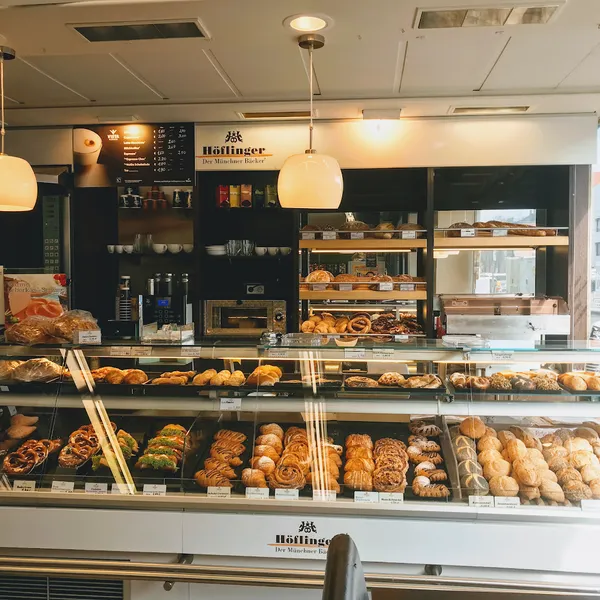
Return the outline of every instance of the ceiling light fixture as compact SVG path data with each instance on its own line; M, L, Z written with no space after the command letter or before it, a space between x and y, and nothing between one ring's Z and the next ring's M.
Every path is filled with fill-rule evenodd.
M401 113L401 109L362 109L362 116L363 120L396 120L400 119Z
M520 114L525 113L529 110L529 106L496 107L482 106L471 106L469 107L452 107L451 114L473 115L482 114L490 115L497 114Z
M288 17L284 20L284 25L300 32L305 33L321 31L329 26L331 20L324 15L301 15L295 15Z
M15 212L28 211L34 208L37 198L37 183L35 174L29 163L21 158L5 155L4 150L5 141L4 76L4 62L15 58L15 50L4 46L0 46L0 177L0 211L10 211Z
M309 58L310 115L309 134L309 149L303 154L298 154L288 157L284 163L278 177L278 194L280 203L283 208L310 209L337 209L341 202L343 190L343 180L341 170L336 159L326 155L318 155L313 148L313 81L314 77L313 58L313 51L323 47L325 42L324 37L316 34L307 34L298 38L298 43L301 48L308 50Z

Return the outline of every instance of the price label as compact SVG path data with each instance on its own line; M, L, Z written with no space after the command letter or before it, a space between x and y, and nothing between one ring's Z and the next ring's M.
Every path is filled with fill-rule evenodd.
M494 504L496 508L516 508L520 507L520 499L517 497L494 497Z
M262 488L248 487L245 491L246 498L253 499L269 499L269 488Z
M0 392L9 392L9 388L10 387L2 385L4 386L0 386ZM16 414L16 413L17 412L13 413Z
M345 348L344 353L344 357L347 359L355 359L353 360L361 359L365 359L366 355L366 352L364 348Z
M242 397L236 398L220 398L220 411L237 411L241 410L242 406Z
M13 483L13 491L29 492L33 492L35 489L35 481L15 480Z
M190 357L199 358L201 355L201 348L192 346L193 347L185 346L181 348L181 356L184 357Z
M275 489L275 500L299 500L299 490L295 489Z
M361 503L379 503L379 495L377 492L359 491L354 491L354 502Z
M404 503L404 497L403 493L387 493L379 492L379 502L387 504L393 504L395 505Z
M140 357L147 357L152 355L152 347L145 347L141 346L139 347L132 347L131 350L131 356Z
M113 346L109 348L109 356L131 356L132 352L132 348L131 347L121 346Z
M338 290L341 291L352 291L353 289L353 287L351 283L342 283L338 284Z
M143 495L148 496L166 496L166 492L167 488L166 484L144 484L143 489Z
M410 339L408 334L401 334L399 335L395 335L394 337L394 341L397 342L405 342L409 340Z
M289 354L288 350L280 349L269 349L268 354L269 358L279 359L283 359L288 358Z
M17 414L18 412L15 406L8 406L7 408L10 416L12 417L13 416Z
M390 360L394 358L394 350L386 348L374 348L372 354L374 359Z
M393 291L393 282L382 282L380 283L379 284L379 291Z
M351 232L350 235L350 239L353 240L360 240L364 239L364 232Z
M581 500L581 510L584 511L592 511L596 512L600 511L600 500L591 500L583 499L585 500Z
M315 232L303 232L301 233L303 241L304 240L314 240L315 238Z
M74 493L74 482L70 481L52 481L51 492L62 493Z
M231 497L231 488L227 487L217 486L208 486L207 489L207 496L212 498L227 499Z
M335 491L329 490L313 490L313 501L326 502L335 502L337 499L337 495Z
M507 229L492 229L492 237L505 237L509 234Z
M464 238L471 237L475 237L475 229L473 228L469 228L467 229L462 229L460 230L461 234L461 237L466 237Z
M85 494L98 494L102 495L104 494L108 494L108 483L85 483Z
M492 351L492 358L495 360L502 360L511 361L513 358L513 352L509 351Z
M74 343L79 344L101 344L101 330L86 330L84 331L76 331Z
M415 291L415 284L413 283L400 283L400 291L404 291L411 292Z
M335 231L323 231L322 234L322 239L325 240L335 240L337 239L337 235Z
M312 284L312 290L315 291L325 291L327 288L327 284Z
M128 488L126 484L113 483L111 487L111 495L116 495L127 494L128 492Z
M475 496L471 495L468 497L469 501L469 506L480 508L493 508L495 505L493 496Z
M416 239L416 231L412 230L402 230L401 233L401 239Z

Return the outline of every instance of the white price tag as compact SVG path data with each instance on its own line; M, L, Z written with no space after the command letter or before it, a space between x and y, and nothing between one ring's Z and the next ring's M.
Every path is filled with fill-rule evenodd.
M128 492L128 488L126 484L113 483L111 487L111 495L116 495L127 494Z
M468 497L469 501L469 506L480 508L492 508L495 506L494 501L494 496L475 496L471 495Z
M492 229L492 237L505 237L509 234L507 229Z
M299 500L299 489L275 489L275 500Z
M364 359L366 356L366 352L364 348L345 348L344 355L345 359Z
M190 357L199 358L201 355L201 348L199 347L189 346L185 346L181 348L181 356L184 357Z
M9 392L9 388L10 387L2 385L4 386L0 386L0 392Z
M142 357L147 357L152 355L152 347L146 347L140 346L138 347L132 347L131 350L131 356Z
M13 483L13 491L32 492L35 490L35 481L19 480L15 480Z
M208 486L207 489L207 496L212 498L227 499L231 497L231 487L212 486Z
M311 286L313 291L325 291L327 288L327 284L312 284Z
M76 331L74 335L75 338L74 343L79 344L101 344L101 330L86 330L84 331Z
M359 491L354 491L354 502L361 503L379 503L379 495L377 492Z
M241 410L242 406L242 400L241 396L236 398L220 398L220 411L237 411Z
M374 359L390 360L394 358L394 350L386 348L373 348L372 354Z
M416 231L412 230L402 230L401 233L401 239L416 239Z
M269 488L262 488L248 487L245 491L246 498L253 499L269 499Z
M495 360L504 360L509 361L513 360L514 353L511 351L492 351L492 358Z
M337 495L335 491L329 490L313 490L313 501L324 502L335 502L337 499Z
M408 334L401 334L399 335L395 335L394 337L394 341L397 342L404 342L409 340L410 339Z
M325 240L335 240L337 239L337 235L335 231L323 231L322 234L322 239Z
M461 234L461 237L475 237L475 229L473 228L470 228L466 229L462 229L460 230Z
M494 497L494 503L496 508L516 508L520 507L520 499L517 497Z
M380 283L379 284L379 291L393 291L393 282L382 282Z
M85 493L90 494L108 494L108 483L85 483Z
M350 235L350 239L355 240L360 240L364 239L364 232L351 232Z
M415 284L413 283L400 283L400 291L406 291L411 292L415 291Z
M268 352L268 357L270 358L277 359L281 359L288 358L290 352L286 349L270 349Z
M114 356L131 356L132 352L132 348L125 346L113 346L109 348L109 356L113 357Z
M404 497L403 493L387 493L379 492L379 502L389 504L402 504L404 501Z
M596 512L600 511L600 500L583 499L585 500L581 500L581 510L584 511L591 511Z
M353 287L351 283L342 283L338 284L338 290L341 291L352 291L353 289Z
M143 495L148 496L166 496L166 484L144 484L143 489Z
M301 232L302 239L305 240L314 240L315 238L315 232Z
M15 406L9 406L7 407L10 417L15 416L18 412ZM4 390L7 391L9 390Z
M52 481L51 492L62 493L74 493L74 482L70 481Z

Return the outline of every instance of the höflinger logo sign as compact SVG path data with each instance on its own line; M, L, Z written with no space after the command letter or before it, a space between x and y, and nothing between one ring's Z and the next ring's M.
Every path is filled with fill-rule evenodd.
M197 158L201 159L203 164L221 164L232 165L264 163L267 157L274 156L267 152L267 148L256 145L245 144L242 132L239 130L230 130L225 134L223 145L202 145L202 152Z
M280 533L276 534L274 543L268 544L270 547L274 548L276 553L280 554L295 555L325 555L332 538L321 535L320 536L314 521L307 521L299 522L297 531L290 533Z

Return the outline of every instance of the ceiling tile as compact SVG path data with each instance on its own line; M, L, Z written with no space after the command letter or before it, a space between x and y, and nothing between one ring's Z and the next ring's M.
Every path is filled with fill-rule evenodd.
M596 46L594 50L577 65L568 76L565 77L558 88L560 90L584 91L591 90L596 91L600 85L600 46Z

